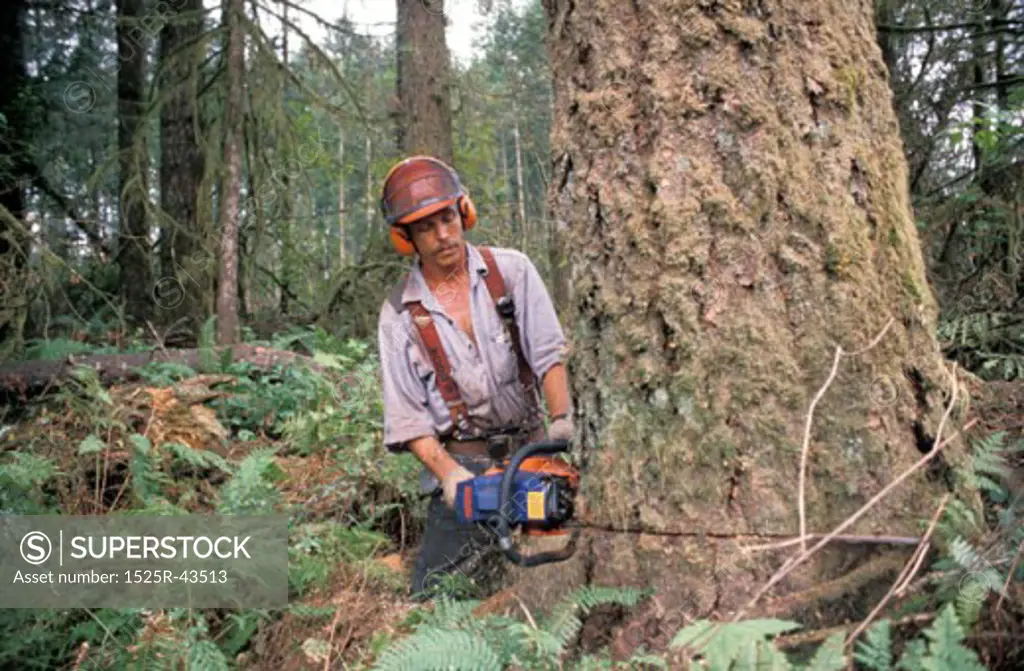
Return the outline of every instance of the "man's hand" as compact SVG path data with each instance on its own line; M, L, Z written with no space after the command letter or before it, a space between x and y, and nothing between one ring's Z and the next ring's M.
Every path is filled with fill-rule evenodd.
M457 484L475 476L454 459L443 447L435 436L426 436L410 442L410 450L442 484L443 496L445 502L449 508L453 508Z
M548 439L553 440L571 440L574 434L574 425L570 417L561 417L552 422L548 430Z
M473 474L461 465L456 465L456 467L448 471L442 480L443 499L449 509L453 509L457 490L458 484L473 478Z

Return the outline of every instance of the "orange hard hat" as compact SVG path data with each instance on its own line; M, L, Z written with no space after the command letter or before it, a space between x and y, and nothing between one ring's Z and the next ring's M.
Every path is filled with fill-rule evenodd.
M404 255L412 255L414 250L408 239L397 227L406 225L442 210L453 204L457 204L466 229L472 228L476 222L475 208L455 171L441 160L427 156L414 156L401 161L390 169L383 182L380 205L383 216L391 228L391 240L397 250Z

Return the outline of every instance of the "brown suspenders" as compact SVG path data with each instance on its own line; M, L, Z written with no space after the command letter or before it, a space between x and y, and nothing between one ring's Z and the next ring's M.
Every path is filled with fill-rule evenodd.
M413 322L417 327L422 342L435 371L437 387L448 408L457 433L469 432L468 409L460 394L452 374L449 362L430 314L419 300L409 304ZM488 270L485 282L499 315L507 329L518 363L519 379L528 403L534 406L535 378L522 350L519 330L515 320L515 306L512 296L507 293L504 281L492 252L488 247L478 247ZM396 290L395 295L400 296L400 291Z

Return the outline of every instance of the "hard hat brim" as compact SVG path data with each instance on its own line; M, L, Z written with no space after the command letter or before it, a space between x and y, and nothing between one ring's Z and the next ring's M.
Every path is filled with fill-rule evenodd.
M395 223L397 225L407 225L441 211L458 202L458 196L449 198L427 205L405 215L398 219Z

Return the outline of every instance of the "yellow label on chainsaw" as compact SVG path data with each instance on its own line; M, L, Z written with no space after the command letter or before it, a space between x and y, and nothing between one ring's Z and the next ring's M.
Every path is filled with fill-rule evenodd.
M527 494L527 516L529 520L543 520L545 517L545 493L541 491L534 491Z

